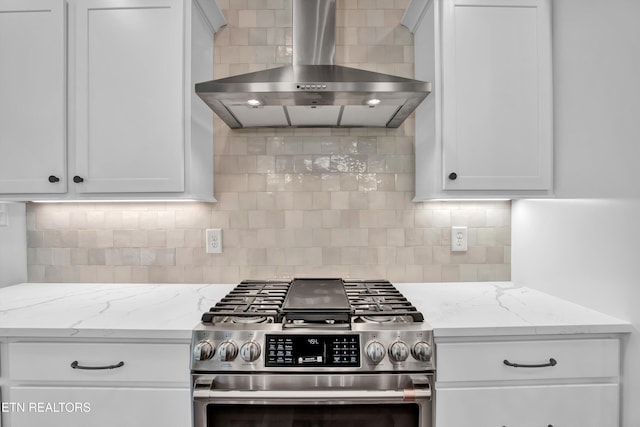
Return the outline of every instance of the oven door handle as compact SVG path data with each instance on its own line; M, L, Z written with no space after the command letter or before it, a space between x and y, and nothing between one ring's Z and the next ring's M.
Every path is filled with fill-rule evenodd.
M365 401L414 401L420 399L431 400L431 389L427 387L425 388L413 388L401 390L357 390L351 389L329 390L275 390L271 391L257 390L256 391L244 390L194 389L193 396L195 400L210 400L208 399L243 401L249 400L256 401L281 401L286 400L290 402L301 401L335 400L344 401L356 401L360 402Z

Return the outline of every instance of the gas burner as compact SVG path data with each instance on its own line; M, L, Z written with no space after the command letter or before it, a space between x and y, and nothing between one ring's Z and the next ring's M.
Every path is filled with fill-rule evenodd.
M285 318L282 323L284 324L296 327L314 327L326 325L334 325L344 323L342 322L335 322L337 321L332 319L314 320L309 320L299 319L289 320Z
M387 304L381 304L375 299L368 300L374 304L370 305L362 305L357 308L362 313L353 321L360 323L409 323L412 321L406 319L407 316L397 316L394 311L394 307Z
M257 315L253 316L249 315L235 315L232 313L226 313L221 315L217 313L206 313L203 317L206 323L217 324L224 324L228 325L233 324L245 324L249 325L252 324L261 324L274 323L274 316L263 316Z
M361 322L366 323L393 323L397 320L395 315L389 313L393 313L393 309L391 306L383 304L377 304L373 305L364 305L359 307L360 310L367 311L371 312L373 314L357 316L356 322L359 318ZM372 299L370 302L374 302ZM379 313L381 314L374 314Z
M229 316L228 321L232 323L245 324L252 324L269 323L273 322L272 318L265 316L242 317L233 317Z
M374 315L369 316L358 316L355 320L355 322L362 323L397 323L397 316L381 315L378 316Z
M416 322L412 315L378 315L373 314L369 315L364 315L358 316L354 318L354 323L386 324L410 324Z

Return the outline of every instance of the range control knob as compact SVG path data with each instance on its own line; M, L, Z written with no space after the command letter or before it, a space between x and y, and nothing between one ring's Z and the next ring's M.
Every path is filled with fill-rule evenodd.
M234 342L230 341L226 341L221 343L218 350L220 361L224 362L233 361L237 357L238 353L238 348Z
M261 351L260 347L255 341L251 341L243 344L240 350L240 354L242 359L246 362L251 362L255 361L260 357Z
M423 362L427 362L430 360L432 353L432 349L429 343L422 341L415 343L413 347L411 352L413 357L417 360Z
M375 364L380 363L384 359L385 353L385 349L384 345L377 341L373 341L368 344L365 350L365 352L369 360Z
M211 359L215 353L215 345L211 341L207 340L203 340L196 344L193 350L193 354L196 361L202 361Z
M409 348L405 342L399 341L395 341L389 348L389 356L392 361L397 362L401 362L405 361L408 357L410 353Z

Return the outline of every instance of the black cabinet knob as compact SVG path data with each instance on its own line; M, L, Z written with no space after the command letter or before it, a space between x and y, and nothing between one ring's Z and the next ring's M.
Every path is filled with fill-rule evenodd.
M85 180L82 177L78 176L74 176L73 178L73 182L76 183L81 183Z
M457 174L454 172L453 172L449 174L448 177L451 180L456 180L457 178Z
M57 177L53 175L51 175L48 177L48 181L51 183L56 183L60 181L61 180Z

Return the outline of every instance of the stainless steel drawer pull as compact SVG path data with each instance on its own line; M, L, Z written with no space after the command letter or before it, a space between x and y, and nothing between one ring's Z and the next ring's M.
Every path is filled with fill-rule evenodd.
M78 361L73 361L70 366L74 369L87 370L103 370L120 368L120 367L124 366L124 362L122 361L114 365L100 366L94 366L96 367L88 366L82 366L78 364Z
M506 365L511 367L522 368L536 368L551 367L556 366L557 362L554 358L550 358L548 363L540 364L523 364L513 363L505 359L503 362Z

